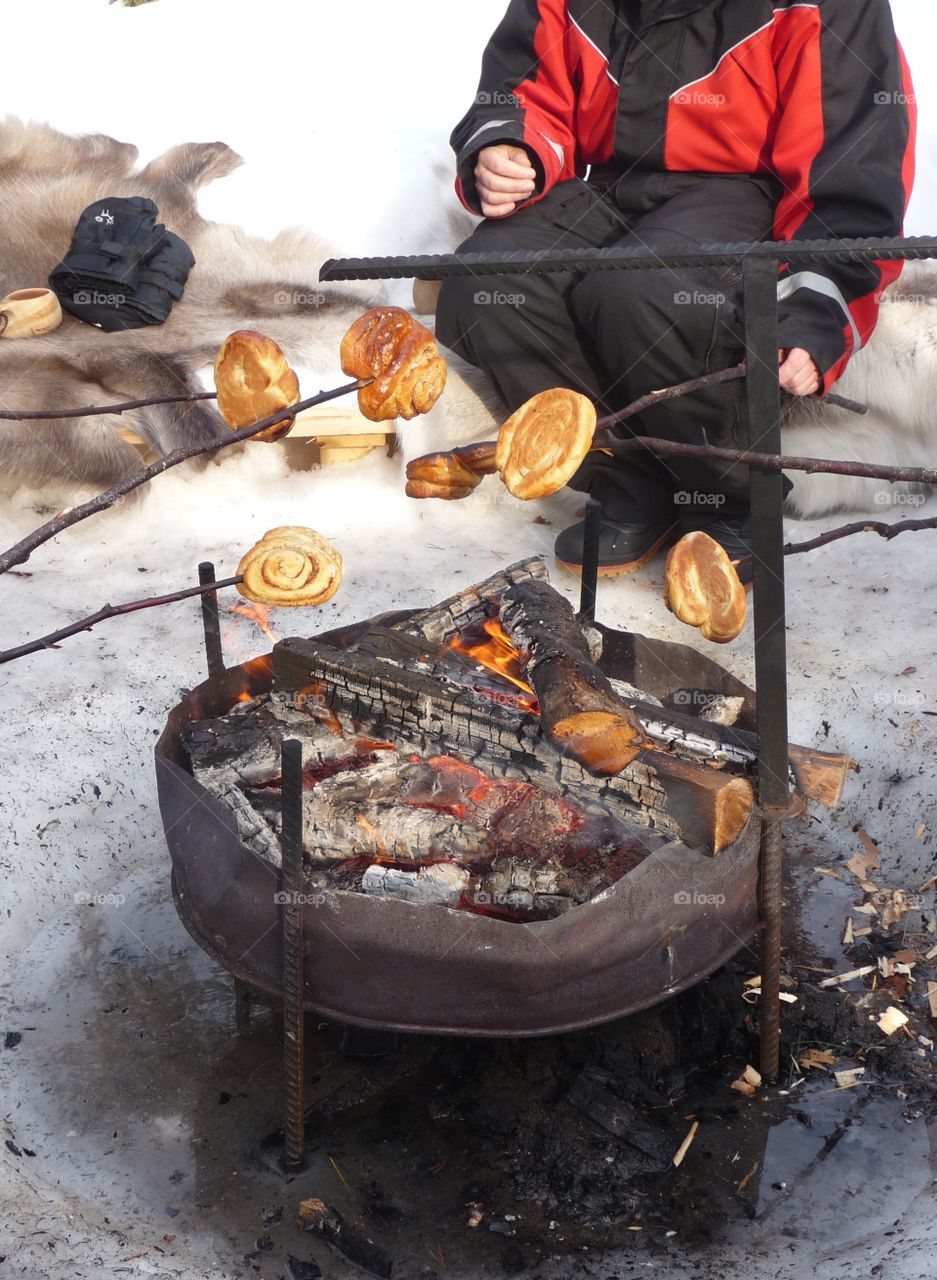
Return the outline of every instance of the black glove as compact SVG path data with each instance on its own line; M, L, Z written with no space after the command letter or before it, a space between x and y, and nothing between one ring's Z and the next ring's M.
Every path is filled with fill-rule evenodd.
M109 332L165 322L174 301L179 299L195 259L185 242L156 222L158 208L151 200L141 197L114 197L97 201L83 211L75 230L68 254L53 270L48 281L66 311Z

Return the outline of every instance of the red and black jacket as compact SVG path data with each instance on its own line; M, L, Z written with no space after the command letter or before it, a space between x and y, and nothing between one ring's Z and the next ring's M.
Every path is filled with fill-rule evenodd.
M900 235L914 172L915 106L909 72L894 31L888 0L696 0L620 0L616 5L586 0L512 0L485 53L477 100L451 136L458 160L457 190L467 208L480 213L473 172L479 150L499 142L517 142L528 148L541 175L535 201L558 182L583 176L588 165L611 166L624 173L774 174L783 186L773 227L777 240ZM808 349L823 371L825 390L841 375L850 356L867 341L876 324L880 292L900 274L900 263L804 265L782 271L779 284L781 345Z

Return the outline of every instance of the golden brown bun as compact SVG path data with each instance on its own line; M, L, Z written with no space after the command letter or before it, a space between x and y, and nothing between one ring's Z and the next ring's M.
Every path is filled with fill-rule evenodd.
M574 474L591 446L596 426L596 409L587 397L568 389L556 388L538 394L521 406L501 427L496 452L496 466L505 485L514 496L526 500L547 496L561 489Z
M360 412L371 421L378 422L400 417L409 420L432 409L445 388L447 367L438 350L433 334L402 308L388 306L372 309L360 317L347 332L341 344L341 367L346 374L356 378L374 378L373 383L357 392Z
M704 638L717 643L728 643L739 635L744 627L747 613L747 599L745 590L727 553L717 542L701 531L687 533L671 550L665 566L665 603L668 609L688 625L700 628Z
M239 329L225 339L215 358L214 371L218 408L227 424L235 429L252 425L296 403L300 398L299 382L280 348L273 340L258 332ZM251 439L270 442L288 434L295 419L289 418L261 432Z
M241 560L237 571L245 580L237 585L239 593L248 600L275 606L312 606L322 604L333 596L342 581L342 560L340 554L316 531L303 527L283 526L268 531L263 537Z
M406 469L407 481L406 494L414 498L440 498L446 500L456 500L468 496L481 482L481 477L464 464L456 452L441 452L427 455L411 460Z

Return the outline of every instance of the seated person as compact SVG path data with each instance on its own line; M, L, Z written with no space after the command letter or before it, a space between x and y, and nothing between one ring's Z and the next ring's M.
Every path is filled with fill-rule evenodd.
M629 246L676 252L704 243L900 235L913 175L914 98L887 0L825 0L815 5L776 0L633 0L512 0L484 55L479 93L452 136L458 167L457 191L468 209L486 218L460 249L475 252ZM538 274L446 279L439 298L436 333L442 342L488 374L511 412L538 391L561 385L583 392L608 414L650 391L736 364L743 358L741 268ZM616 457L591 454L571 483L600 501L603 513L600 566L606 572L633 571L681 533L703 528L737 558L751 550L747 469L692 459L661 459L644 451ZM782 268L778 283L781 387L794 396L827 392L874 330L880 293L900 273L901 263L855 263ZM743 382L709 387L652 408L620 427L623 433L727 447L749 446ZM570 568L582 567L582 522L559 534L555 555Z

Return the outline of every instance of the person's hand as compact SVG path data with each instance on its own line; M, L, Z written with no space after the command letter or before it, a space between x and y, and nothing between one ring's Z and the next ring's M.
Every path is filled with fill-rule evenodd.
M780 368L779 376L782 389L795 396L805 396L813 394L819 389L821 381L820 371L810 354L799 347L779 351L778 355Z
M486 218L501 218L513 213L518 204L526 200L535 192L536 174L527 151L523 147L505 144L484 148L479 154L474 172L482 210Z

